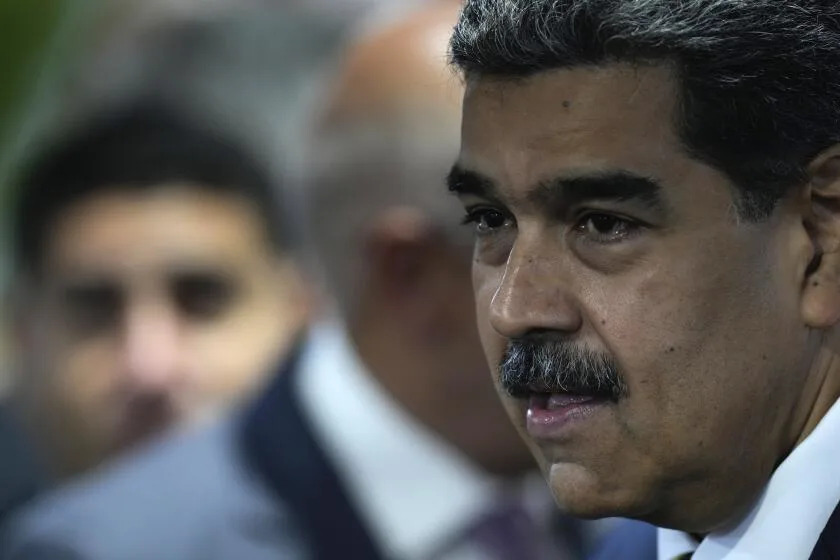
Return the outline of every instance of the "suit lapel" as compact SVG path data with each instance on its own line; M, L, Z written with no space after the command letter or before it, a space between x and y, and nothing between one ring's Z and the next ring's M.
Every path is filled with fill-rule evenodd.
M308 547L316 560L332 560L336 558L350 558L362 560L376 560L382 557L352 504L337 475L316 440L294 395L294 379L297 373L297 364L302 344L298 346L293 357L288 360L270 387L252 406L244 416L241 432L241 442L247 462L268 484L275 494L292 512L306 534Z

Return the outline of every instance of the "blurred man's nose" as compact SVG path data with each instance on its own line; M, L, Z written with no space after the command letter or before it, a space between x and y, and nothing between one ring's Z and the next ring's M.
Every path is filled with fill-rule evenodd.
M556 331L570 334L579 330L582 324L582 316L577 302L572 292L568 269L559 253L559 249L539 240L521 236L508 256L503 273L491 301L489 313L490 324L504 338L519 338L533 332Z
M147 394L166 393L183 380L183 345L181 327L177 311L165 303L149 302L130 306L126 311L122 348L123 362L122 373L125 377L124 382L134 393Z

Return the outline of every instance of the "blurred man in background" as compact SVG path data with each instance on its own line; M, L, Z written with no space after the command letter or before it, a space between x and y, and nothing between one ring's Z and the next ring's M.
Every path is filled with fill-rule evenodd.
M324 315L262 396L239 414L200 435L169 441L123 466L48 498L8 530L4 559L32 559L58 547L86 560L158 558L200 559L337 558L368 559L507 559L578 558L586 546L584 527L556 515L542 481L531 479L535 466L495 397L476 333L469 272L470 232L459 227L453 203L440 195L442 180L458 148L460 85L445 70L445 46L458 6L450 1L360 40L349 50L308 143L313 147L304 169L305 222L324 285L334 298L334 312Z
M306 311L302 285L287 252L290 240L278 215L273 183L250 157L212 130L184 120L161 104L142 102L74 128L34 158L22 177L14 214L14 244L17 273L14 285L15 329L19 346L19 374L14 393L16 410L33 437L50 477L63 479L86 470L164 430L212 416L251 391L283 353L304 322Z

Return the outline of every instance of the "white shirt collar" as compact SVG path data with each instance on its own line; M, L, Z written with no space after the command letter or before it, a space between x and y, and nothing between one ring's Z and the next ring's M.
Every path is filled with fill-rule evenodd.
M389 557L418 558L425 556L457 534L460 528L471 522L490 506L497 494L499 483L479 471L458 453L402 410L375 381L360 361L342 327L335 323L314 326L302 356L297 390L305 413L317 435L377 541Z
M831 515L840 501L840 408L839 400L831 408L814 430L776 469L764 491L748 515L731 531L709 534L699 546L687 535L676 530L658 529L658 559L667 560L697 548L692 560L764 560L772 558L804 560L809 557Z

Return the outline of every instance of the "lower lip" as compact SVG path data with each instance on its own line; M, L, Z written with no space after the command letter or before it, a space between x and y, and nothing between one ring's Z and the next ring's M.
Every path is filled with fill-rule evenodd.
M551 394L553 395L534 396L530 397L526 414L526 429L531 436L538 439L558 439L573 425L589 419L597 410L607 405L607 400L603 398L565 394Z

